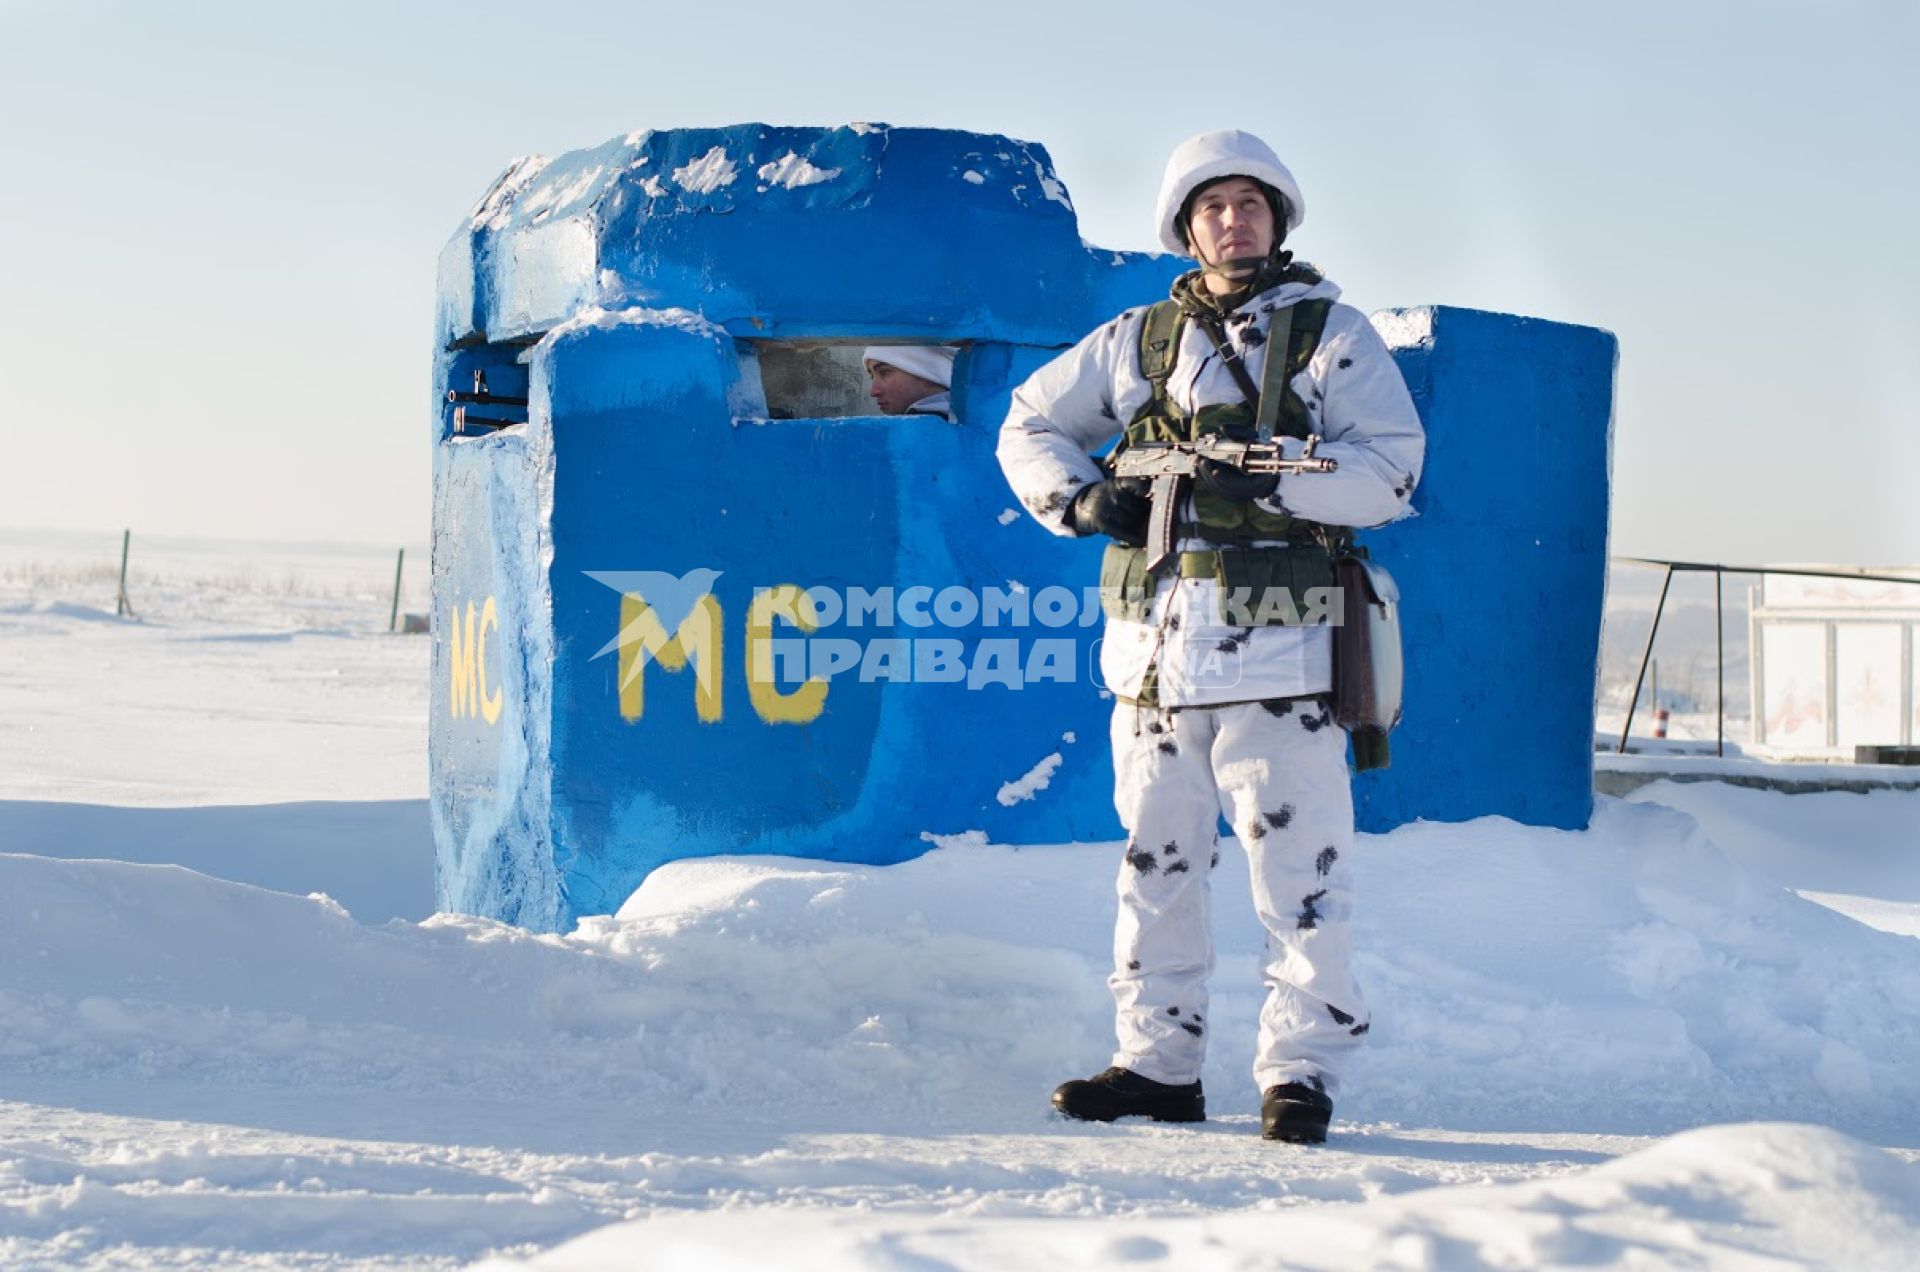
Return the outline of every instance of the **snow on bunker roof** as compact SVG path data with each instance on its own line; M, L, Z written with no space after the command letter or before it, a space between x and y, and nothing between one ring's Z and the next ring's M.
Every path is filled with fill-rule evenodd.
M868 124L835 128L754 125L638 131L555 158L530 156L515 160L480 198L441 255L441 334L445 343L534 337L589 307L681 307L738 333L854 338L863 332L932 332L1040 344L1066 344L1109 315L1114 269L1139 260L1083 245L1072 203L1043 146L992 134Z

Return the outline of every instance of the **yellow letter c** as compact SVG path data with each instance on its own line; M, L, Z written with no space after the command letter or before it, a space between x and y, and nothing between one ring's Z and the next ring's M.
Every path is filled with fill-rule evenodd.
M482 610L478 632L475 662L482 718L489 725L496 725L503 708L503 693L497 685L490 693L487 686L486 654L488 629L497 630L499 626L495 598L488 595Z
M775 687L771 643L774 616L778 616L805 633L818 629L818 605L797 585L783 584L756 594L750 606L747 625L748 684L750 701L756 713L766 723L806 724L820 717L830 688L826 678L814 677L789 694Z

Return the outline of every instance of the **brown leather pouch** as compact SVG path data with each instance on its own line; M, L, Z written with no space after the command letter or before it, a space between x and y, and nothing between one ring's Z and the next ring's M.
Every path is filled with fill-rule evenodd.
M1397 584L1381 565L1352 554L1335 559L1335 581L1340 590L1341 623L1334 630L1333 714L1336 722L1356 736L1356 755L1362 732L1378 735L1379 742L1402 718L1403 668L1399 620L1399 595Z

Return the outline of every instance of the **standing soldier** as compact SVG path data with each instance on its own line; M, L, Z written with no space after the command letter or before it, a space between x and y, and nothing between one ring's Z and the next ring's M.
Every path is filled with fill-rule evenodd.
M1364 314L1336 301L1340 290L1281 246L1302 221L1305 205L1293 176L1263 141L1240 131L1200 134L1177 147L1167 166L1157 206L1159 242L1200 265L1174 282L1170 300L1121 314L1036 373L1016 391L997 446L1002 469L1026 509L1054 534L1110 536L1100 582L1108 616L1101 656L1102 677L1117 700L1111 730L1118 813L1129 835L1119 877L1113 975L1118 1049L1103 1074L1062 1084L1052 1101L1066 1116L1103 1122L1134 1114L1177 1123L1205 1119L1201 1077L1208 1027L1207 979L1214 964L1207 878L1217 859L1217 817L1223 812L1249 854L1254 902L1267 934L1255 1069L1267 1139L1322 1142L1342 1070L1370 1025L1351 962L1349 852L1354 832L1344 730L1331 719L1332 641L1325 606L1268 605L1267 594L1308 601L1333 582L1332 559L1358 528L1404 518L1423 461L1424 435L1402 377ZM1295 459L1318 437L1317 456L1336 461L1335 472L1263 473L1201 459L1175 525L1173 551L1150 563L1145 547L1151 505L1144 481L1112 477L1091 455L1119 435L1122 447L1213 436L1261 440L1269 434Z

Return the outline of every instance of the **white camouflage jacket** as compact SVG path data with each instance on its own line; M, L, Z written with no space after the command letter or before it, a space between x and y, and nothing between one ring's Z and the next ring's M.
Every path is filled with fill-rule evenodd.
M1317 454L1339 461L1334 474L1286 474L1265 506L1316 522L1353 527L1379 526L1406 516L1424 456L1424 433L1401 375L1377 332L1358 309L1332 304L1314 356L1293 382L1322 441ZM1168 709L1321 693L1331 688L1331 632L1327 627L1273 626L1234 629L1221 625L1215 581L1162 577L1145 623L1108 618L1099 662L1106 687L1122 698L1136 697L1149 666L1157 663L1159 703ZM1144 308L1122 314L1043 367L1015 391L996 451L1009 483L1027 510L1054 534L1071 535L1064 513L1079 489L1105 476L1091 455L1113 441L1152 394L1137 362ZM1188 321L1167 390L1183 411L1246 400L1199 323ZM1307 298L1337 299L1340 289L1324 280L1317 283L1289 282L1253 296L1230 315L1224 327L1255 383L1260 383L1267 351L1266 330L1275 309ZM1301 442L1285 438L1285 454L1298 455ZM1182 550L1205 549L1209 544L1189 538Z

